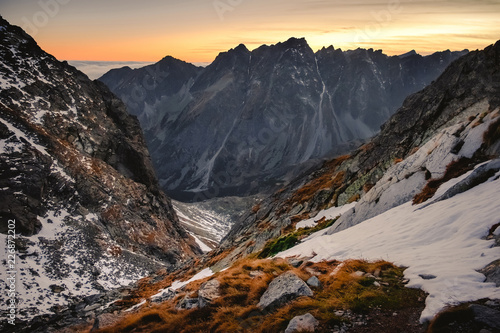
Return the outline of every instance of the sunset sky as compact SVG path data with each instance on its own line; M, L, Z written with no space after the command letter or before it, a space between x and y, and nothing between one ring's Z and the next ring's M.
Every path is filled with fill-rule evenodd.
M344 49L354 49L359 47L381 49L388 54L401 54L413 49L422 54L426 54L440 50L482 49L500 38L500 0L166 0L0 0L0 14L11 23L22 27L35 38L41 47L61 60L130 61L157 61L167 55L191 62L211 62L218 54L243 43L251 50L263 44L274 44L292 37L305 37L314 51L329 45Z

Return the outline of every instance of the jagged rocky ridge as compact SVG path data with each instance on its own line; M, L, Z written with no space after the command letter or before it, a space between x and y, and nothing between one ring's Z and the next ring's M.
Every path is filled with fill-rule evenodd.
M202 253L193 238L182 228L169 200L159 187L139 123L135 117L129 115L124 104L101 82L88 80L87 76L41 50L34 40L19 28L0 18L0 186L1 190L0 211L0 240L5 246L7 237L7 220L16 220L17 282L18 320L26 319L38 314L57 311L58 307L69 300L89 295L132 282L159 269L172 270ZM6 264L4 259L0 268L1 291L6 294Z
M153 65L134 70L126 68L112 70L99 79L124 100L132 113L139 117L163 188L176 199L199 201L218 196L233 195L241 196L276 189L315 163L315 159L329 157L353 148L353 141L369 138L379 131L379 127L395 112L406 96L423 88L439 75L451 62L467 52L441 52L425 57L412 53L390 57L379 51L361 49L345 51L331 47L314 52L304 39L292 38L285 42L270 46L264 45L251 52L243 44L221 54L205 69L168 57Z
M260 250L268 240L290 232L299 221L314 217L320 210L358 200L355 207L340 218L327 232L333 233L354 225L410 200L424 188L430 179L441 179L453 170L459 174L494 156L500 155L499 129L500 85L500 41L482 51L472 52L451 64L435 82L423 90L408 97L396 114L383 125L381 133L351 154L331 160L307 176L298 178L256 206L234 226L214 256L219 259L215 269L224 267L229 263L250 253Z

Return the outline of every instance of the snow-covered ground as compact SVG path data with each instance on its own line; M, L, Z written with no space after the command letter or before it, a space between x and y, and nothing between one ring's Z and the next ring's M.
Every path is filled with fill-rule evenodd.
M49 211L45 217L38 217L42 221L43 229L37 234L30 237L22 237L29 243L25 254L16 253L15 269L16 273L16 298L18 302L18 318L22 320L28 320L37 315L52 313L52 307L56 305L65 305L75 296L87 296L99 293L96 283L106 289L110 289L128 285L147 275L147 270L141 271L120 259L107 254L103 255L99 261L92 263L92 256L86 247L83 232L68 225L66 221L79 218L73 216L64 209L53 211ZM1 264L0 269L0 291L6 296L8 274L7 265ZM84 224L98 219L93 213L81 218L79 223ZM83 263L88 260L96 269L99 274L97 278L92 273ZM0 243L3 248L7 243L7 235L0 233ZM59 288L60 291L54 292L54 287Z
M209 252L213 249L207 245L200 240L194 233L190 232L189 233L192 237L193 235L193 237L195 241L202 251L206 253L207 252Z
M486 182L467 191L442 201L431 202L448 189L471 174L470 172L457 179L454 179L443 185L429 202L417 205L408 202L350 228L331 235L326 235L324 231L311 235L300 244L277 255L279 257L304 256L314 256L312 261L358 259L373 261L382 259L407 267L405 277L410 280L408 287L420 288L430 294L426 300L426 307L421 316L421 321L429 320L446 306L484 298L500 298L500 289L493 283L484 283L485 276L476 272L500 257L500 247L493 247L494 240L485 240L490 228L500 221L500 206L498 202L500 195L500 171Z

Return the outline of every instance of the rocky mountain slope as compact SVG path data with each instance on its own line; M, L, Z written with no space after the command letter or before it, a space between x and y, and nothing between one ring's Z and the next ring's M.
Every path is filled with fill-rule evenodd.
M96 319L80 323L86 327L100 328L100 332L143 330L157 330L167 332L241 331L246 332L296 332L300 329L343 332L425 332L456 332L494 332L500 329L500 281L498 277L500 252L499 207L496 203L500 192L500 41L482 51L473 52L455 62L430 86L407 98L402 107L383 127L380 134L351 154L327 162L310 174L296 179L289 185L254 206L232 229L218 250L212 252L194 270L178 272L175 276L155 275L141 281L129 296L107 308L107 296L103 295L97 303ZM395 267L381 258L406 268Z
M0 211L0 242L6 246L9 238L7 220L15 221L16 282L17 320L24 320L40 313L57 312L61 304L115 287L128 284L160 268L170 271L199 255L201 251L194 241L181 226L170 201L160 189L138 121L127 113L125 105L102 83L90 81L85 75L66 63L62 63L40 49L34 40L19 28L0 18L0 186L1 190ZM0 288L3 295L7 294L7 262L3 259L0 271Z
M393 114L406 96L423 88L438 76L448 64L467 52L441 52L425 57L412 53L398 57L390 57L379 51L359 49L352 51L344 51L330 47L314 52L304 39L292 38L285 42L270 46L264 45L251 52L243 44L220 55L207 68L200 68L169 57L154 65L134 70L127 68L112 70L99 79L125 101L134 114L139 117L163 188L176 199L199 201L219 196L232 195L240 196L273 189L292 179L309 167L312 160L327 157L350 150L353 141L369 138L379 131L379 126Z
M500 243L498 198L500 175L500 41L482 51L473 52L457 60L430 86L407 98L397 113L384 124L379 135L352 153L329 161L252 207L223 240L221 247L200 261L175 272L159 271L126 288L105 292L70 303L51 316L42 316L15 331L20 332L41 332L62 330L108 332L156 331L169 332L297 332L301 329L344 332L424 332L427 321L431 320L428 332L450 331L457 332L495 331L500 329L499 248ZM436 314L446 305L454 306L447 312Z
M500 154L498 110L500 106L500 42L481 51L473 52L452 63L433 84L419 92L408 97L401 108L383 126L380 134L351 154L331 160L306 177L299 178L259 204L236 224L224 240L216 256L220 260L217 267L223 267L238 258L259 250L271 239L291 233L299 221L312 218L321 210L334 206L340 206L357 201L356 205L336 221L328 232L334 233L357 224L413 199L417 203L427 196L432 196L439 185L470 170L478 164Z

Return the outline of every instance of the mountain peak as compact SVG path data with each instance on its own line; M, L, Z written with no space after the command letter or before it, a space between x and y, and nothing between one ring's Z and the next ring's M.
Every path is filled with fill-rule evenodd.
M168 55L164 57L160 60L160 62L177 60L179 60L169 55Z
M157 64L174 64L172 63L179 64L188 64L193 65L189 63L188 63L183 60L178 59L172 56L168 55L161 59Z
M234 47L234 51L245 52L250 52L246 46L242 43L240 44L235 48Z
M419 54L414 50L412 50L408 52L400 55L398 57L401 59L412 56L417 55Z
M309 46L305 38L304 37L300 38L292 37L287 40L287 41L280 43L276 44L279 46L281 46L285 48L293 48L298 49L307 47L308 48Z

